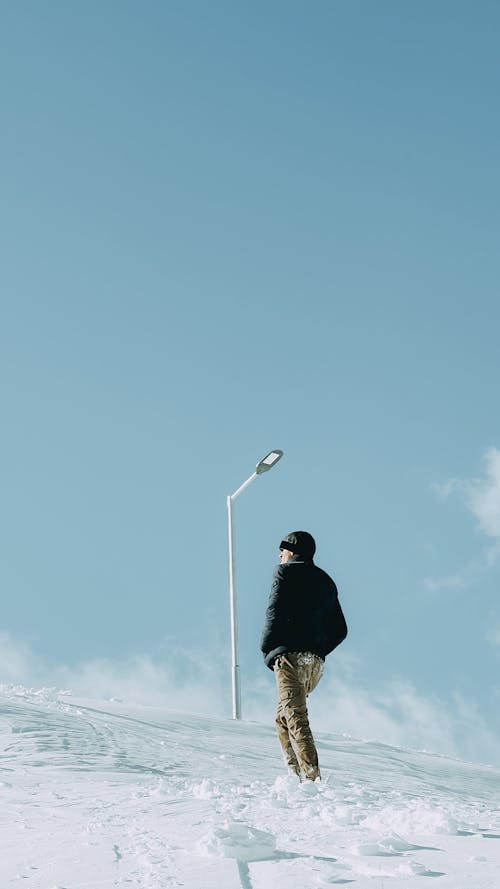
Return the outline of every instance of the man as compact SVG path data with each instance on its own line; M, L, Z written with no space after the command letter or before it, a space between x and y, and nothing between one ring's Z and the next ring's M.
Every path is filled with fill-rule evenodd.
M308 718L306 699L317 685L323 674L325 657L343 641L347 634L347 626L338 599L337 589L333 579L313 562L316 546L314 539L307 531L297 531L289 534L280 544L280 564L274 572L261 645L266 665L275 672L278 692L277 729L285 760L290 770L304 780L314 780L320 777L318 757Z

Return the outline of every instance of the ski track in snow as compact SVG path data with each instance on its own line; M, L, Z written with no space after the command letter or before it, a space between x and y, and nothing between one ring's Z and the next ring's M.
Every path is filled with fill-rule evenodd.
M445 889L500 889L500 771L495 769L340 736L317 736L324 781L302 784L285 774L273 726L188 715L119 703L76 700L49 690L34 691L0 686L0 768L1 820L0 889L66 889L124 887L139 889L269 889L277 885L292 889L314 889L336 885L375 889L419 887L424 877Z

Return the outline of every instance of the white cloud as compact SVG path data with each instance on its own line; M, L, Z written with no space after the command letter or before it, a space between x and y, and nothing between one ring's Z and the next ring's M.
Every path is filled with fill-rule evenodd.
M467 579L465 571L464 573L460 574L459 573L438 578L426 578L424 582L426 588L432 592L439 592L446 590L461 589L467 586Z
M487 641L491 643L491 644L500 648L500 627L494 627L489 630L486 635Z
M454 478L449 480L443 484L437 483L432 484L432 488L440 499L444 500L451 496L457 489L459 490L461 486L461 483L459 479Z
M482 554L482 558L474 561L469 561L461 570L449 575L441 577L429 577L425 578L424 582L425 588L432 592L443 592L464 589L471 587L476 583L487 568L491 567L491 554L489 549Z
M462 479L452 478L442 484L433 484L432 488L440 499L445 500L457 492L461 495L467 507L479 523L479 529L488 537L500 541L500 451L496 448L488 448L483 458L485 466L485 474L483 478Z
M427 578L424 585L433 592L445 590L465 588L474 583L483 572L494 565L500 557L500 450L491 446L486 452L483 459L485 466L485 474L482 478L462 479L453 478L442 484L433 484L432 488L440 499L444 500L457 493L477 521L479 531L491 541L477 560L470 561L462 570L441 578Z
M486 478L472 480L464 483L468 506L478 521L481 531L490 538L500 541L500 450L491 447L486 453L484 459L486 466Z
M70 666L66 665L50 666L35 656L26 642L14 639L10 634L0 631L0 684L15 684L38 688L43 687L71 691L74 695L104 699L121 699L126 701L167 707L173 710L204 714L226 715L231 705L226 703L227 694L223 673L216 655L209 657L204 653L171 648L168 659L154 658L147 654L137 654L121 659L93 659Z
M328 662L325 677L309 700L312 727L316 732L342 734L393 745L500 764L500 740L471 702L458 698L447 701L420 693L412 683L401 680L379 683L368 688L359 681L361 666L346 659L345 669ZM55 689L70 691L76 696L104 700L119 699L129 703L158 706L175 711L229 718L231 711L230 669L227 660L207 652L190 653L173 649L167 659L161 661L144 654L113 661L109 659L91 660L75 666L48 667L35 657L25 643L18 643L7 634L0 632L0 684L21 684L32 689L34 697L52 699ZM275 715L275 686L273 673L263 668L256 678L243 676L243 718L273 725ZM500 633L492 641L500 643Z
M51 674L55 684L70 688L75 695L105 699L111 698L148 705L167 707L172 710L202 714L227 715L229 708L229 699L226 700L223 678L217 661L201 654L173 651L169 660L159 660L145 654L134 655L129 658L114 661L107 659L90 660L72 667L60 667Z
M500 739L497 732L489 726L474 704L457 695L448 700L421 694L410 681L393 680L366 687L353 677L335 674L327 662L325 676L309 700L308 705L313 731L324 733L345 734L356 738L456 757L468 760L500 764ZM244 717L261 722L272 722L274 718L275 698L273 678L270 674L270 681L260 680L249 689L244 697Z
M490 538L500 542L500 450L492 446L486 452L483 459L485 466L485 476L481 478L461 479L453 478L442 484L433 484L433 489L441 499L445 499L457 492L462 496L466 505L478 522L480 531Z
M0 682L15 683L23 683L27 681L31 678L36 678L38 671L38 665L36 659L27 643L18 640L14 640L8 633L0 630Z

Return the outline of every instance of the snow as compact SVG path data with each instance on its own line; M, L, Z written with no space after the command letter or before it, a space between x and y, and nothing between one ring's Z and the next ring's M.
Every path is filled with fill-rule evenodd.
M0 889L70 889L122 887L133 889L275 889L308 889L348 884L356 889L418 889L424 877L443 889L500 889L500 769L338 735L317 734L323 781L302 783L285 772L273 725L210 718L120 702L77 699L55 690L0 686L0 838Z

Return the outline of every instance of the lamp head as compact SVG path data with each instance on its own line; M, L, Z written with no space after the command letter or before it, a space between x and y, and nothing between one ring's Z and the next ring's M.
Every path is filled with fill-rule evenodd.
M284 451L276 449L267 454L257 465L256 470L257 476L267 471L273 467L279 460L283 455Z

